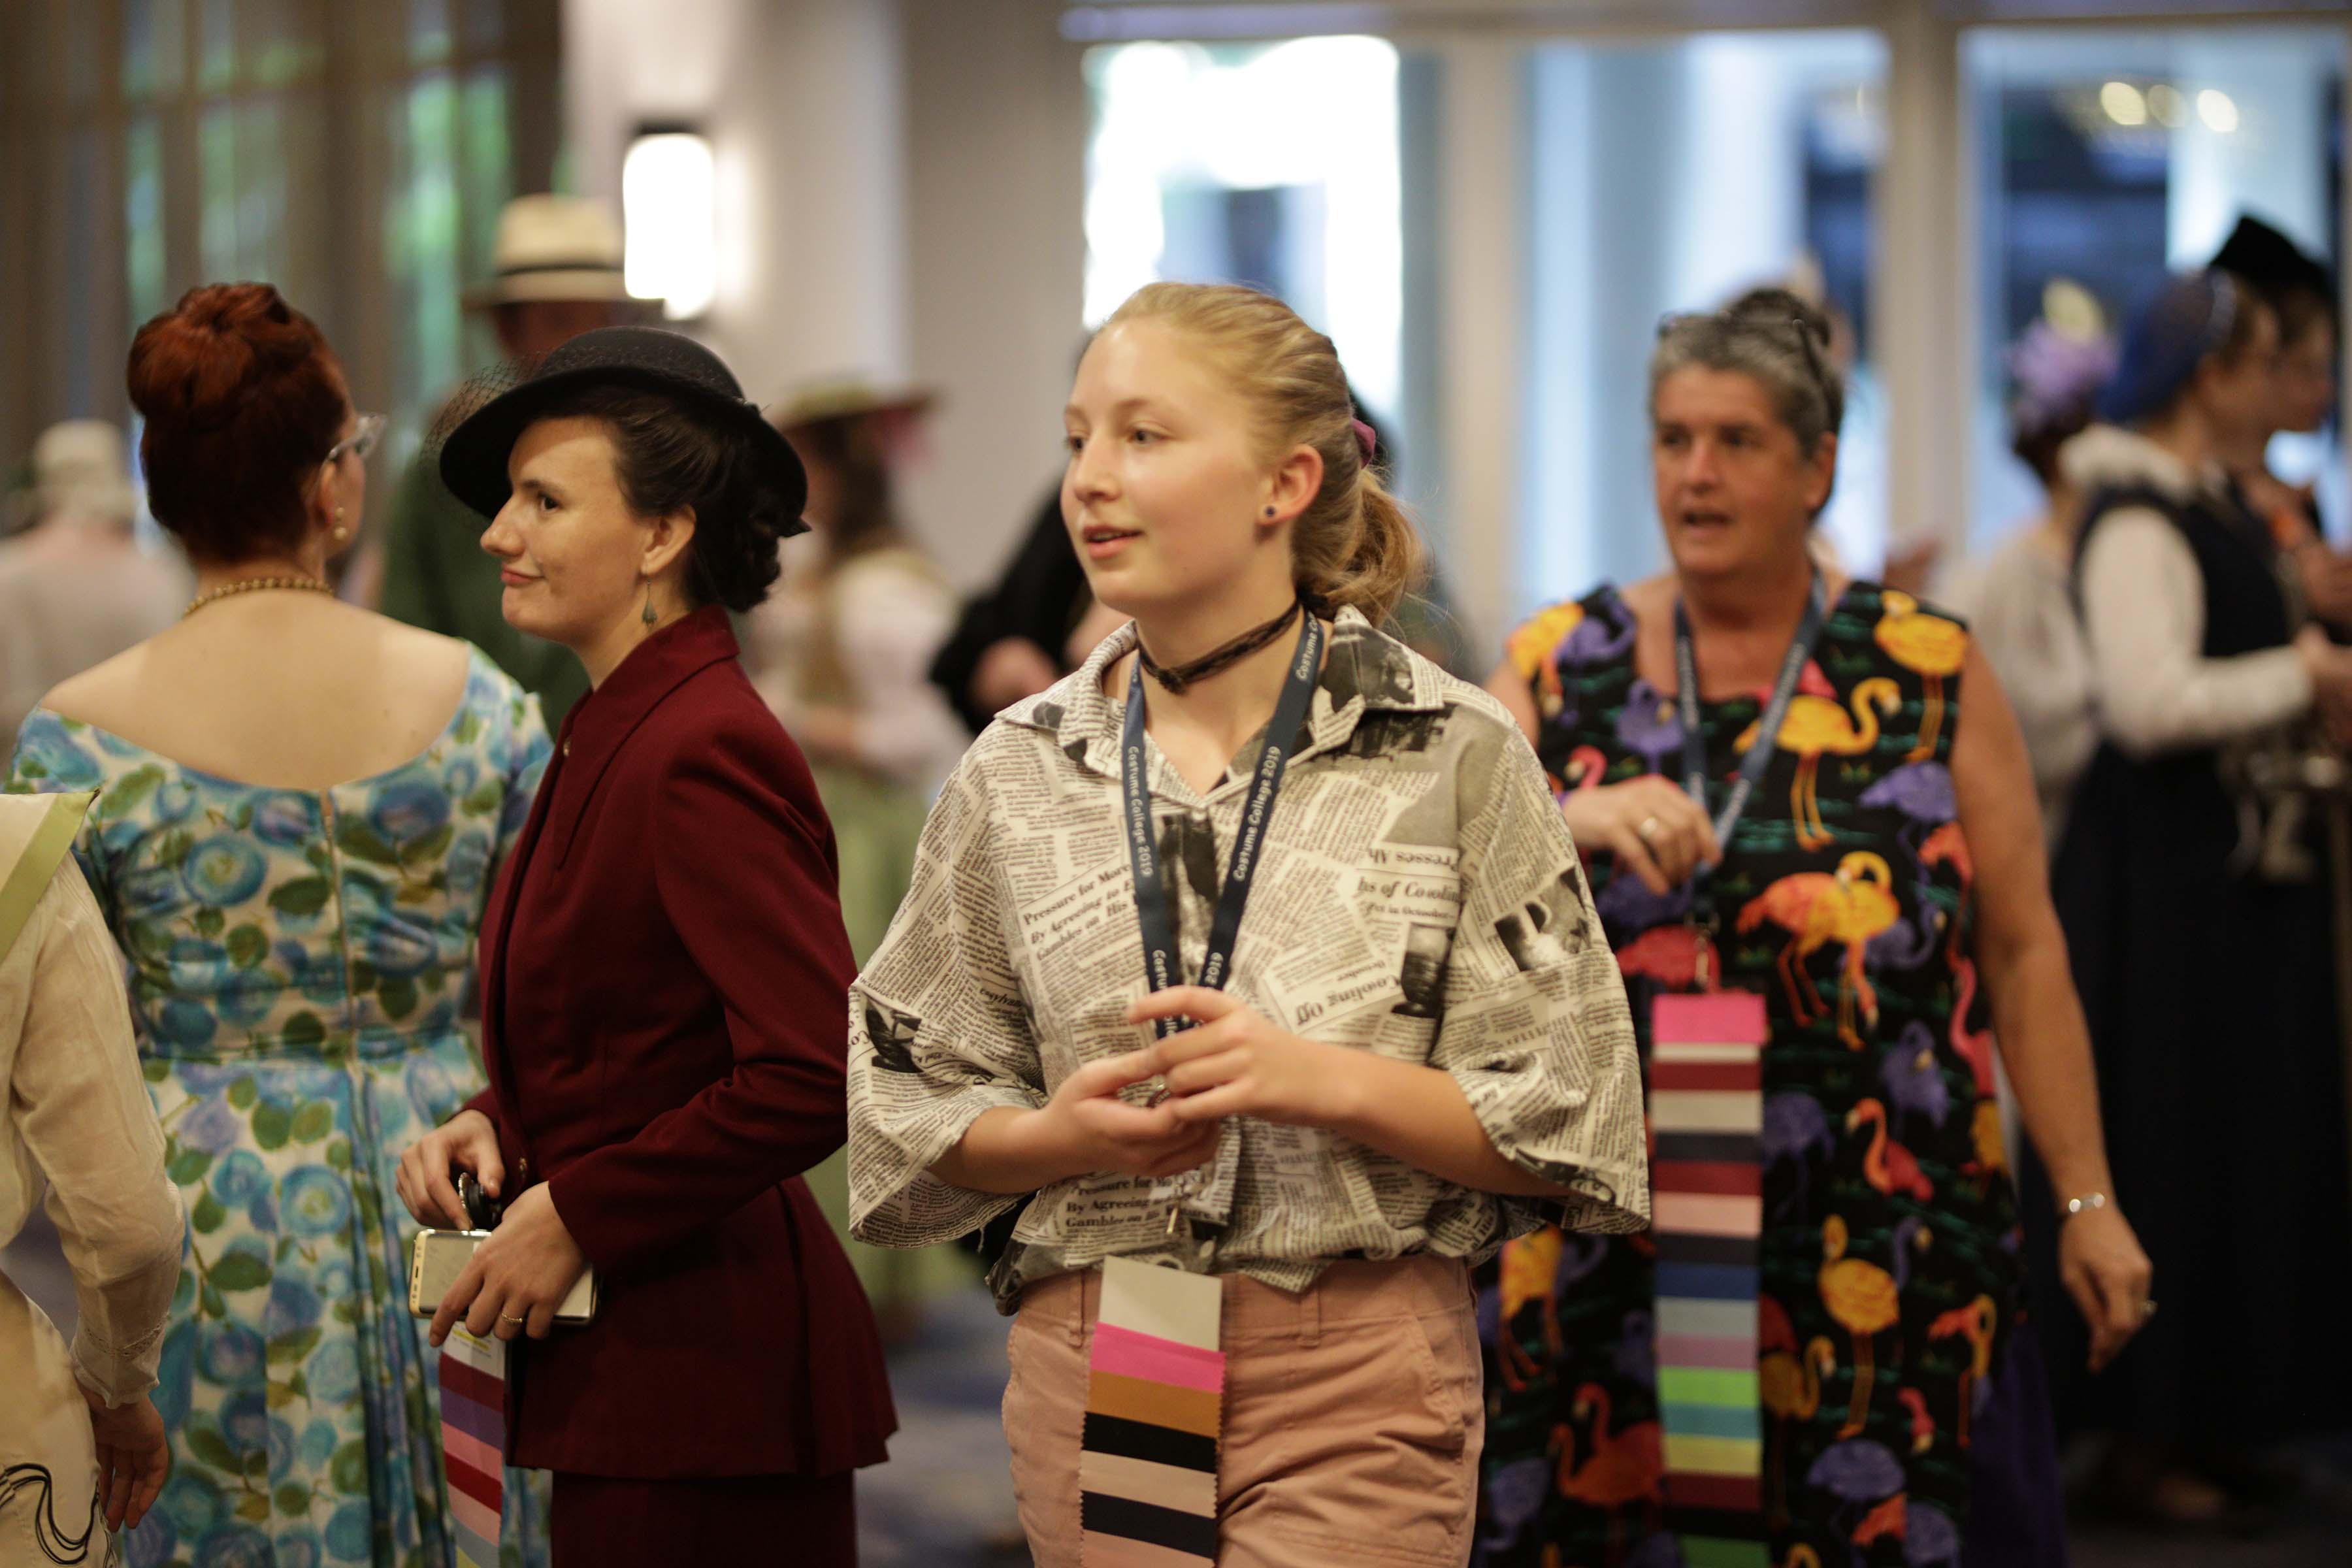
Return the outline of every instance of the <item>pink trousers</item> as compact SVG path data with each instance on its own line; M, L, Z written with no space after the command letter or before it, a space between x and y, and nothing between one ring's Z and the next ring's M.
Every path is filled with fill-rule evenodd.
M1225 1568L1325 1568L1349 1562L1372 1568L1459 1568L1469 1557L1484 1420L1481 1367L1467 1274L1459 1260L1416 1257L1390 1262L1339 1262L1297 1297L1236 1275L1223 1276L1223 1347L1227 1358L1219 1462L1219 1560ZM1011 1378L1003 1405L1016 1500L1037 1568L1079 1568L1080 1442L1100 1274L1094 1269L1042 1282L1027 1289L1010 1333Z

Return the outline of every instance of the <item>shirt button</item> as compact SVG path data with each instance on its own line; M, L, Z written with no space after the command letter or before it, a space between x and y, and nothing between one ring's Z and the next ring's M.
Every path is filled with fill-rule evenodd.
M568 759L572 752L572 742L566 738L562 746L562 754Z
M526 1178L530 1176L531 1166L530 1160L527 1156L520 1159L518 1163L518 1173Z

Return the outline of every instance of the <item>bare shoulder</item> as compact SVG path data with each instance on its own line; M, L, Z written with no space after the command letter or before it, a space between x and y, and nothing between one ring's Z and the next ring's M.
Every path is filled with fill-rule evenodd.
M1661 623L1670 614L1678 591L1677 582L1672 573L1657 574L1629 585L1620 591L1620 598L1640 625L1646 626Z
M138 696L151 686L155 673L171 663L168 645L173 638L173 627L61 681L43 697L38 706L60 717L114 731L138 715Z
M446 679L462 679L473 658L473 646L463 640L414 626L378 613L352 606L344 606L354 634L373 638L387 668L411 678L428 679L437 675Z

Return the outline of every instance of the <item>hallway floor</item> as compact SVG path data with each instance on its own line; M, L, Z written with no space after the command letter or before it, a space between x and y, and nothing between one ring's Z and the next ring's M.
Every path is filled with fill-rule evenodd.
M1028 1568L1010 1497L1007 1454L998 1411L1005 1377L1005 1327L978 1288L934 1305L918 1339L892 1355L891 1374L900 1422L889 1464L860 1476L861 1552L866 1568ZM2072 1568L2352 1568L2352 1432L2336 1439L2308 1446L2301 1454L2311 1478L2305 1493L2274 1533L2254 1541L2168 1538L2079 1521L2072 1533Z

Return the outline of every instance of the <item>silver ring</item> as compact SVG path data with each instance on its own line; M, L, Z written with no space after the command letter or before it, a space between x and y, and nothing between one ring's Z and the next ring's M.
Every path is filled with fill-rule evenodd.
M1646 842L1654 838L1661 825L1660 819L1654 815L1644 818L1643 822L1637 826L1637 835Z

